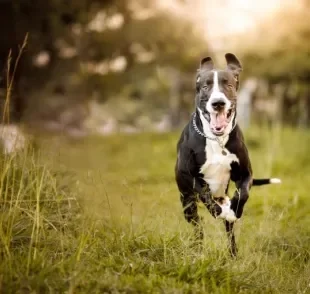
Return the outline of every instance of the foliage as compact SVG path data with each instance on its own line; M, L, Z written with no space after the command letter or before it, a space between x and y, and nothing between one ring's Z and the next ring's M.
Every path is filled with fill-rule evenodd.
M49 1L25 0L14 3L6 0L0 2L0 36L14 36L7 39L0 37L0 67L4 69L9 50L13 48L13 56L17 55L18 45L22 44L25 34L29 34L28 45L18 72L15 89L19 94L20 107L30 115L27 117L38 116L43 119L51 119L50 115L56 117L63 109L93 99L103 101L120 93L121 89L131 88L130 96L149 97L155 96L160 97L166 89L161 87L158 71L173 68L184 72L195 70L200 55L208 49L205 42L190 20L177 15L172 11L165 11L159 8L156 1L134 0L103 1L95 0L64 1L54 0ZM148 79L156 80L155 87L146 87ZM0 85L5 88L5 74Z
M254 37L250 38L251 44L245 47L244 58L244 63L247 64L248 73L259 75L277 80L297 80L306 84L309 80L310 72L310 63L309 59L310 49L310 28L308 22L310 15L310 7L308 1L296 1L295 7L283 8L260 26L257 32L254 32Z

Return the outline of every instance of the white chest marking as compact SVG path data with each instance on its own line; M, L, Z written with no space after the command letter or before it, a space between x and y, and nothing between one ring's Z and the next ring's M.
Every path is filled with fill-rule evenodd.
M222 155L222 149L218 143L218 142L205 139L207 140L205 149L207 161L201 166L200 172L203 174L205 182L207 182L214 197L225 197L225 191L227 187L230 177L231 163L235 161L235 162L239 162L239 161L235 154L230 153L226 148L225 150L228 155Z

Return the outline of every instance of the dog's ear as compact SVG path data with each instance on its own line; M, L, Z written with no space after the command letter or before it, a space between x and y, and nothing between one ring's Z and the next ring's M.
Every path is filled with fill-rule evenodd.
M238 76L242 70L242 66L240 62L237 57L233 54L232 53L228 53L224 55L227 63L227 68L232 71L235 76Z
M200 69L205 70L212 70L214 68L214 64L212 58L210 57L206 57L202 59L200 63Z
M239 76L242 70L242 66L240 62L236 56L234 54L230 53L226 53L225 56L225 57L227 64L227 69L231 71L232 71L233 74L237 83L237 90L239 86Z

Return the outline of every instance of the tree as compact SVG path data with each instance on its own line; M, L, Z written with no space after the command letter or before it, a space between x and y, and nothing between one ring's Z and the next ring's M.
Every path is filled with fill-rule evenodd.
M268 96L272 96L276 93L283 93L275 96L278 101L281 101L282 116L286 122L296 125L310 125L310 90L309 86L310 78L310 28L309 24L310 12L309 0L300 0L295 3L295 7L284 8L280 10L267 21L262 24L256 33L252 34L252 38L249 38L248 45L244 51L243 62L247 65L245 74L254 75L267 80L269 87L269 92ZM281 91L276 90L281 88Z
M295 8L284 8L274 15L270 20L265 22L258 30L251 41L251 45L247 47L244 53L244 58L249 66L248 69L257 74L276 79L287 79L288 77L308 80L310 75L310 62L309 58L310 50L310 28L309 24L310 8L306 1L298 1Z
M20 0L17 4L12 1L6 0L0 2L0 36L0 64L1 68L5 67L8 51L13 48L13 57L17 57L18 44L21 44L25 35L29 32L29 39L26 51L19 66L15 89L22 95L15 106L14 111L20 109L16 119L20 119L27 109L31 116L39 113L39 109L46 108L46 100L57 99L62 103L70 105L89 99L95 91L102 102L123 90L136 96L145 96L147 91L152 98L168 92L169 81L158 78L158 69L162 72L171 68L177 69L181 72L194 71L198 60L203 52L207 51L206 43L200 36L190 21L177 16L170 11L163 11L157 8L156 1L136 0L88 0L70 1L52 0L48 1L34 0ZM156 89L151 95L153 86L149 86L151 77L155 79ZM49 107L44 113L49 116L53 111ZM3 79L0 87L5 87L5 79ZM8 35L12 38L3 38Z

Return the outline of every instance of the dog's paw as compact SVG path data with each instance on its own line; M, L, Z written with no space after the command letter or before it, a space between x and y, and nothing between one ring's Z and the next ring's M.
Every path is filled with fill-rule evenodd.
M231 208L228 213L226 215L225 220L231 223L236 222L238 219L235 214L233 210L232 212Z
M229 199L226 199L225 203L218 205L220 206L222 211L221 214L217 215L219 216L217 217L225 220L231 223L236 221L237 219L235 212L230 208L231 204Z

